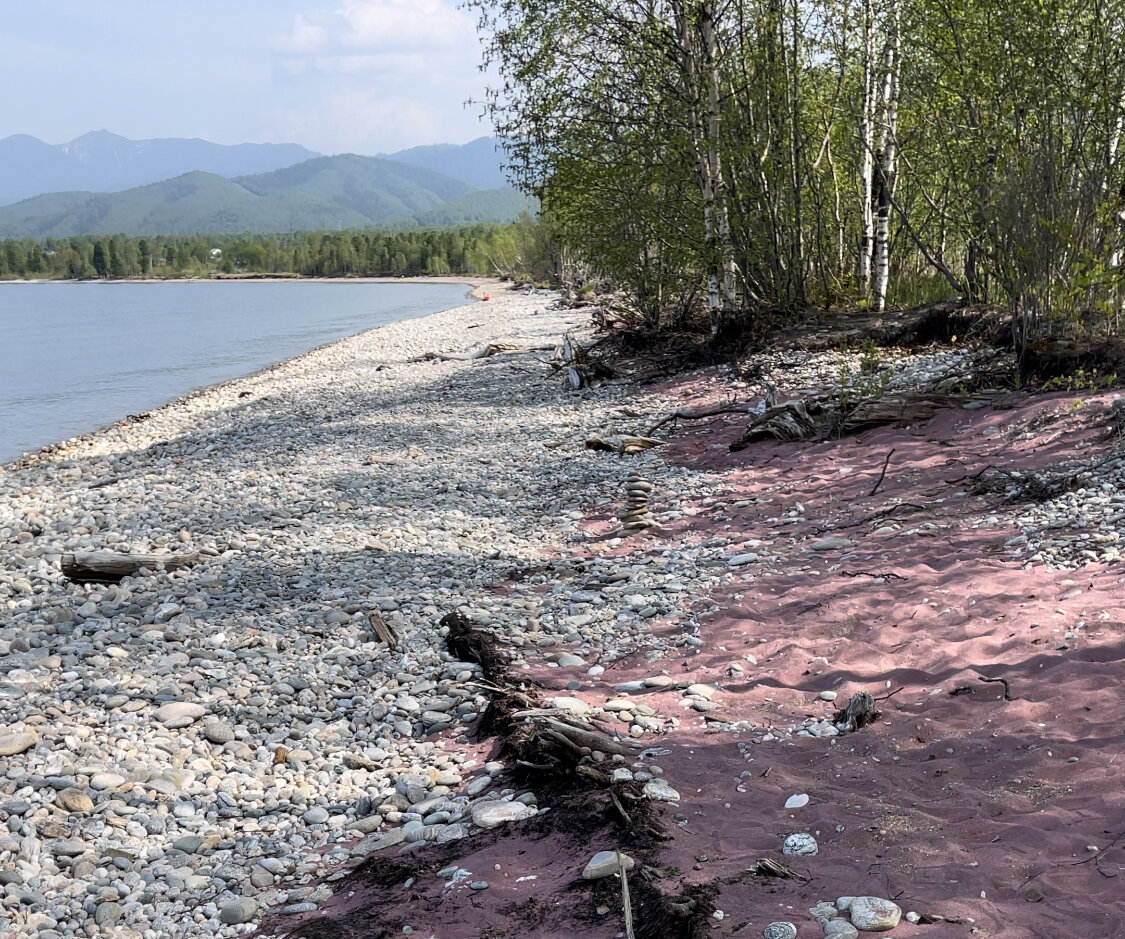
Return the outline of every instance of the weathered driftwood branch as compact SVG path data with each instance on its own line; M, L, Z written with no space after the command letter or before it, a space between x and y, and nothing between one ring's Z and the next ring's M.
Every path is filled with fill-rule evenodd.
M727 405L710 408L679 410L663 418L649 428L646 433L650 437L659 429L668 423L681 420L689 421L702 419L729 414L741 414L750 413L752 407L744 403L733 402Z
M597 434L593 434L585 441L585 449L615 452L621 454L632 454L663 445L664 441L655 438L623 434L616 434L604 436Z
M480 345L465 353L451 353L429 352L424 355L423 359L434 359L450 361L465 361L481 359L494 355L516 351L518 347L508 343L497 342Z
M123 554L111 552L75 552L62 555L60 564L63 575L77 583L117 583L125 577L136 573L143 568L154 570L162 568L168 572L193 565L199 562L202 556L197 553L170 555L144 554Z
M398 638L391 627L388 626L378 612L371 612L368 616L369 622L373 630L380 642L384 643L389 648L396 648L398 644Z

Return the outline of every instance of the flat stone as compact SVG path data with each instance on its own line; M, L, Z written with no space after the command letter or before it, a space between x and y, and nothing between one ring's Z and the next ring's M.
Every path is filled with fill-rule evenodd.
M557 663L560 668L573 667L584 665L585 661L581 657L571 654L562 654L557 658Z
M818 693L818 699L829 702L834 702L838 696L838 692L831 690L826 690Z
M801 808L809 804L809 796L806 794L796 794L788 798L785 804L785 809L792 809Z
M810 546L813 551L827 551L840 550L851 546L851 542L847 539L836 537L826 537L815 542Z
M35 746L39 739L37 734L33 731L15 732L0 733L0 757L6 757L20 754Z
M206 739L212 743L219 745L227 743L234 739L234 730L229 725L219 722L206 724L203 729L203 734Z
M835 919L824 924L824 933L825 939L858 939L859 933L855 926L843 919Z
M567 696L557 696L549 699L548 703L550 707L556 710L562 710L577 714L587 714L590 710L590 706L585 702L578 698Z
M330 814L327 809L321 806L315 806L302 814L302 820L308 824L323 824L328 821Z
M755 553L746 553L729 557L726 563L730 567L736 567L745 565L759 560L759 555Z
M629 856L622 852L620 866L618 861L617 852L607 850L596 853L587 864L582 873L582 877L587 880L601 879L619 873L622 868L626 871L632 870L636 862Z
M472 820L475 825L486 829L493 828L505 823L527 819L537 814L535 809L520 802L502 802L493 801L474 804L472 811Z
M678 802L680 799L679 793L673 788L663 778L655 778L645 783L643 790L643 795L647 798L653 801Z
M713 697L717 689L709 685L696 683L688 686L683 692L683 696L695 696L702 697L709 700Z
M380 815L372 815L355 820L347 825L347 830L359 832L365 834L375 831L381 827L383 820Z
M113 789L118 789L126 783L126 779L119 774L111 772L102 772L92 775L90 782L90 787L96 790L101 791Z
M890 900L868 896L861 896L854 899L849 908L852 925L861 931L886 931L892 929L899 923L902 913L901 909Z
M796 939L798 934L795 925L789 922L773 922L766 926L762 934L765 939Z
M79 856L85 853L87 849L86 843L79 839L66 839L52 843L49 847L53 854L58 857L74 857Z
M189 702L168 702L157 709L154 714L155 719L161 723L174 729L190 725L207 713L207 709L201 705Z
M242 897L222 905L219 916L222 923L229 925L236 925L248 922L258 913L258 902L252 898Z
M195 835L188 835L175 840L172 844L173 848L188 854L192 854L197 853L204 844L204 840L201 836Z
M93 811L94 804L91 798L82 790L78 788L68 788L57 793L55 802L59 807L68 812L80 814L87 814Z
M472 798L481 794L492 785L492 777L487 775L482 775L472 780L469 784L466 789L467 794Z

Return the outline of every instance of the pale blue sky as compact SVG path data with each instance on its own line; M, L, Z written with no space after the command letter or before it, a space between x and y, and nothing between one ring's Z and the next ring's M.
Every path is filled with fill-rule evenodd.
M481 52L472 17L450 0L84 0L35 0L6 4L0 32L0 74L8 93L0 113L0 137L23 132L57 145L89 131L105 129L130 138L200 137L220 143L295 142L325 153L379 153L424 143L462 143L491 131L464 102L482 96L484 79L476 68Z

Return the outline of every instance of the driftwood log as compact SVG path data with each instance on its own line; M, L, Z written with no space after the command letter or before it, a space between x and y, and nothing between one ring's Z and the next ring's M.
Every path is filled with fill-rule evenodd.
M624 455L632 454L663 445L664 441L654 438L624 434L615 434L607 435L593 434L586 439L584 448L588 450L615 452Z
M198 553L170 555L144 554L123 554L111 552L64 553L61 558L61 569L64 576L78 583L117 583L125 577L136 573L143 568L154 570L162 568L168 572L193 565L199 562L202 556Z
M500 342L495 342L480 345L465 353L452 353L432 352L426 353L423 358L453 361L468 361L486 358L490 356L516 351L518 347L512 344Z
M393 629L386 624L379 612L370 612L368 616L369 623L378 640L384 644L389 648L394 649L398 647L399 640Z

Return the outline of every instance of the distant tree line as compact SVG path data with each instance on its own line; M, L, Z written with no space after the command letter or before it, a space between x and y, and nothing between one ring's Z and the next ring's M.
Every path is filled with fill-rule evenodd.
M461 275L521 277L534 280L546 280L551 274L550 258L537 221L526 216L511 224L484 223L460 228L395 231L308 232L262 235L165 236L128 237L124 235L35 240L6 240L0 243L0 279L76 279L173 278L240 274L289 275L316 277Z

